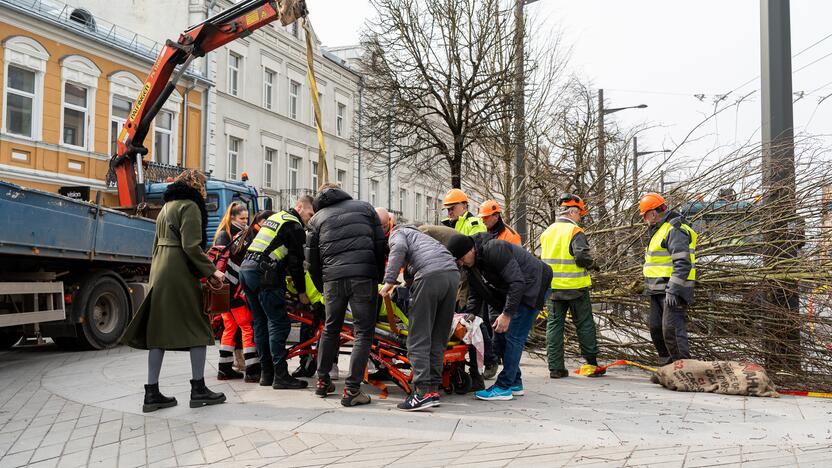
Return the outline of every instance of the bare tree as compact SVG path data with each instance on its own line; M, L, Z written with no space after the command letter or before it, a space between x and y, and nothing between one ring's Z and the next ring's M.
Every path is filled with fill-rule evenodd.
M452 187L461 187L464 166L479 138L487 133L490 125L503 118L507 110L505 89L511 78L510 69L499 59L508 45L502 32L506 25L505 15L500 15L499 0L371 0L379 19L369 25L366 38L367 52L361 64L367 75L366 89L368 96L364 122L371 152L378 156L388 155L393 164L406 161L415 167L437 172L437 163L444 162L450 173Z

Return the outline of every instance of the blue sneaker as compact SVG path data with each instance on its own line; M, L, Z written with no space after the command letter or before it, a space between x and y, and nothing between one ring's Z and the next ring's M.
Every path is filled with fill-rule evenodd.
M525 395L524 389L522 384L511 387L511 389L510 389L513 396L521 396Z
M500 388L495 385L493 385L487 389L478 391L474 394L477 399L489 401L512 400L513 398L513 394L511 389L506 389Z

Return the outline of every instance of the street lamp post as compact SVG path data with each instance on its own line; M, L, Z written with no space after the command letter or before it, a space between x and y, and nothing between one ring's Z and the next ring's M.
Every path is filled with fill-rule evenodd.
M638 141L636 135L633 138L633 159L632 182L635 200L637 204L640 197L638 182L638 161L640 156L658 153L670 153L671 150L638 151Z
M596 183L598 196L597 204L599 208L599 212L602 219L606 217L606 204L605 181L606 173L605 142L604 116L610 114L624 110L631 109L641 109L649 107L645 104L640 105L607 109L604 105L604 94L603 89L598 89L598 130L597 167L598 179Z

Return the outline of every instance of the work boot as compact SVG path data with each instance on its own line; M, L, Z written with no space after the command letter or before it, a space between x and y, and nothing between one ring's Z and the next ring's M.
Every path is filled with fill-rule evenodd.
M490 380L496 377L499 366L495 363L491 364L486 364L483 372L482 376L484 380Z
M556 370L550 370L550 378L553 379L557 379L564 378L569 376L569 372L565 369L558 369Z
M272 388L275 389L302 389L308 387L308 382L306 381L297 379L291 376L288 372L288 367L285 360L274 366L274 376Z
M144 413L151 412L164 408L172 407L177 405L177 400L173 397L167 397L160 393L158 383L150 385L144 385L145 391L143 408L142 409Z
M318 378L316 386L315 395L321 398L325 398L329 394L335 392L335 386L330 379L329 375L325 375Z
M244 381L247 383L256 383L260 381L261 377L261 368L260 363L255 363L250 365L245 368L245 372Z
M259 386L272 386L274 382L274 370L272 366L268 365L261 365L260 381Z
M342 396L341 402L342 406L348 407L368 404L371 402L371 398L365 393L360 390L352 390L345 387Z
M227 362L223 363L219 363L218 367L218 371L217 380L226 380L239 379L243 378L243 374L233 369L231 362Z
M292 377L299 378L303 377L305 378L312 377L315 375L317 368L317 364L316 360L311 356L307 355L302 357L301 358L300 363L297 369L292 373Z
M207 388L204 379L190 380L191 388L190 407L195 408L210 405L220 404L226 401L226 396L220 392L214 392Z

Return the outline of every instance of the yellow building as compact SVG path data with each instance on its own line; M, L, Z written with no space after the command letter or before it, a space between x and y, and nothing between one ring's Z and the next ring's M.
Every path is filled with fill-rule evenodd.
M2 86L0 124L0 179L56 193L62 187L88 187L93 201L97 191L103 192L105 204L117 205L115 187L107 183L110 157L115 152L115 139L160 49L151 41L129 33L125 28L108 24L84 11L49 1L2 0L0 4L0 41L2 64L0 75ZM150 151L146 159L162 164L202 169L205 138L204 104L210 82L197 73L187 73L177 89L155 119L154 125L145 142Z

